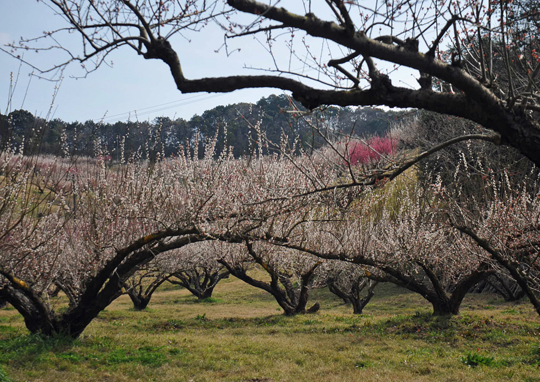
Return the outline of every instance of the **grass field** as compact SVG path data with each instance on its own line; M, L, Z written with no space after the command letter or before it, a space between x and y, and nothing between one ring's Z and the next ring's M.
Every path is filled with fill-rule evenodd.
M218 284L212 301L198 302L184 290L164 287L156 293L147 311L135 312L127 295L120 298L96 319L77 341L59 338L47 339L29 335L19 314L12 308L0 309L0 381L249 381L253 382L284 381L540 381L540 320L526 301L519 303L507 303L492 295L469 295L463 305L461 314L456 317L436 318L430 315L431 307L419 297L392 285L380 285L372 302L366 307L364 316L353 316L352 309L324 290L313 291L311 301L321 303L321 310L316 314L285 317L271 296L232 277Z

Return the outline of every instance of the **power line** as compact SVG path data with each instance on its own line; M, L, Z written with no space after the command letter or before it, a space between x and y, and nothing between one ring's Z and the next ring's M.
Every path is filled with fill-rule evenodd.
M159 112L166 110L191 104L208 100L225 95L226 94L220 94L206 95L202 94L191 97L169 102L137 109L132 110L127 112L115 114L101 119L103 122L107 122L118 119L119 120L124 119L121 117L127 118L133 113L137 115L137 116L141 116Z

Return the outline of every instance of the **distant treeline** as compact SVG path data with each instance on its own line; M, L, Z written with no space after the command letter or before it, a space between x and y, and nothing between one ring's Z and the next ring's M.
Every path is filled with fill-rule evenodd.
M285 95L272 95L260 100L255 104L241 103L218 107L204 112L201 116L197 115L188 120L180 119L172 120L167 117L159 117L151 121L136 121L109 123L91 121L70 123L57 119L47 121L24 110L18 110L6 115L0 115L0 142L3 150L10 145L20 147L24 144L25 154L40 153L44 154L94 156L99 145L99 155L108 155L114 160L119 160L122 150L127 157L139 149L145 155L163 151L167 157L178 152L180 146L194 148L195 141L201 143L214 138L217 131L218 153L226 145L233 147L233 152L236 157L248 155L253 146L252 141L258 139L255 126L259 126L271 142L278 145L285 133L290 142L297 141L306 149L319 147L325 142L317 130L334 139L349 135L362 136L385 135L392 124L411 114L406 112L385 111L374 108L344 108L332 107L304 115L305 108L295 104Z

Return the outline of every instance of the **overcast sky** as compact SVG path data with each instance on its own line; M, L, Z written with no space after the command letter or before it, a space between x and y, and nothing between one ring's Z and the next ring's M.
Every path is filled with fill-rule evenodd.
M75 79L68 77L77 71L75 67L68 69L52 108L53 117L68 121L99 120L105 116L105 121L111 121L132 119L147 120L160 116L179 117L188 119L216 106L240 102L257 102L261 97L282 92L276 89L243 90L228 94L212 94L204 93L182 94L176 89L168 68L164 63L154 60L145 60L127 48L118 51L111 57L114 63L112 68L104 66L84 79ZM33 69L0 51L0 113L6 113L11 75L16 86L11 102L10 111L23 108L42 117L47 117L57 84L29 76ZM174 47L178 50L189 50L189 54L181 54L184 73L189 78L221 75L215 71L220 70L221 74L236 73L246 64L245 57L237 54L227 58L223 52L215 53L223 41L223 34L216 30L210 30L192 37L192 42L176 41ZM0 15L0 44L18 41L21 36L26 38L40 35L44 31L49 31L64 25L62 19L41 2L34 0L0 0L2 4ZM37 55L26 52L24 58L37 66L44 68L53 63L56 56L41 52ZM244 74L255 74L251 71L243 70ZM250 50L249 40L248 45L244 51Z

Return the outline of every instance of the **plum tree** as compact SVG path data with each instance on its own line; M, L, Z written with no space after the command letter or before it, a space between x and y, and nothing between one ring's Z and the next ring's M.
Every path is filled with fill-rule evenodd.
M221 280L229 277L230 272L218 261L221 256L220 252L216 247L216 243L207 241L194 244L176 251L170 252L159 261L160 268L171 276L168 278L168 282L184 287L200 300L206 299L211 297L214 289Z
M239 253L229 253L218 261L224 265L231 274L252 286L262 289L271 294L276 300L286 315L290 316L298 314L316 312L319 308L318 303L306 310L310 290L314 285L317 270L323 262L319 259L309 254L296 253L296 251L273 246L265 242L259 242L253 243L247 240L244 248L236 246L236 250L244 250ZM270 276L270 281L263 281L254 276L248 275L249 265L253 262L257 264Z

